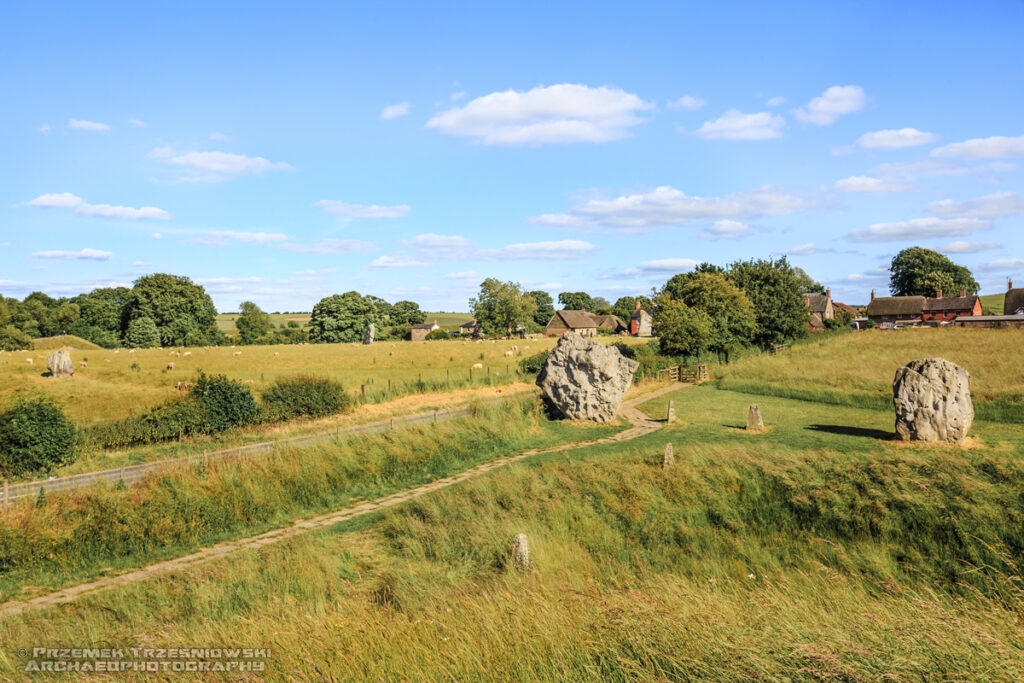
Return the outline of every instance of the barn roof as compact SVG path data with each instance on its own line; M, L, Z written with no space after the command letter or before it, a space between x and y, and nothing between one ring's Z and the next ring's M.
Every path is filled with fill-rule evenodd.
M413 324L411 329L426 330L430 330L434 329L434 323L425 323L423 324Z
M618 329L623 329L627 326L614 314L605 315L589 314L597 326L615 330Z
M967 296L963 297L952 297L932 298L926 299L924 311L944 311L973 310L979 299L977 296Z
M804 296L812 313L824 314L826 311L828 300L828 295L817 293L805 293Z
M877 297L870 302L867 309L867 316L915 315L919 315L924 311L926 299L922 296L900 296L898 297Z
M596 328L598 325L590 314L584 310L562 310L556 312L548 324L548 327L572 329L592 328Z
M1010 289L1006 292L1004 302L1004 315L1015 315L1018 310L1024 309L1024 288L1017 288L1015 289Z
M854 315L858 315L858 310L851 306L844 303L838 302L833 302L833 306L840 309L850 313Z

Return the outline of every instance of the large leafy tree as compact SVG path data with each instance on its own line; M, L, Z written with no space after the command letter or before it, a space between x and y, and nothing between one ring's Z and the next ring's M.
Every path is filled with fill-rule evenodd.
M712 272L700 272L689 280L680 292L680 301L691 309L704 313L712 326L706 348L727 362L734 353L752 343L756 330L756 317L753 305L743 291L730 281L725 274ZM659 320L659 332L662 327Z
M537 305L533 297L524 293L518 283L500 281L494 278L488 278L481 284L478 296L469 300L469 305L484 333L491 334L509 334L520 325L525 325L534 318Z
M536 290L525 293L533 299L536 304L536 309L533 318L535 323L542 327L546 326L555 313L554 303L553 299L548 292L541 290Z
M145 317L151 319L157 328L163 346L179 345L195 346L219 340L220 336L216 328L216 310L212 300L201 285L195 284L187 277L161 273L143 276L135 281L125 308L122 324L126 332L132 320Z
M71 326L71 333L107 348L113 348L119 344L123 312L132 292L128 287L106 287L73 297L70 302L78 306L80 314L78 320Z
M901 251L892 259L890 267L890 290L893 296L924 296L933 297L940 288L948 295L963 289L970 295L977 294L980 288L969 269L954 263L944 255L932 250L919 247L910 247Z
M240 339L243 344L253 344L261 337L268 334L273 330L274 326L271 316L265 312L255 303L251 301L244 301L240 306L240 312L235 321L235 326L238 331Z
M730 265L728 272L730 280L743 290L753 305L756 316L756 328L754 342L765 348L776 343L785 343L807 334L807 327L810 317L802 292L802 283L795 270L784 256L778 259L738 261Z
M382 321L379 304L380 300L375 297L364 297L354 290L341 294L336 294L320 300L313 308L310 324L310 341L317 343L355 342L361 340L369 324L379 325Z
M160 345L160 336L154 321L148 317L133 318L129 323L123 339L128 347L137 348L151 348Z
M703 311L688 306L680 300L666 300L660 311L657 327L661 352L668 355L697 357L712 344L714 324L710 316Z
M801 291L805 293L814 293L825 294L826 288L820 283L815 280L805 271L802 268L794 267L794 272L797 278L800 283Z
M407 325L420 324L424 323L426 316L417 303L410 301L403 300L395 303L391 308L391 319L390 321L392 325Z
M678 300L682 298L682 290L692 279L703 273L725 273L724 269L716 265L707 262L703 262L695 267L692 271L684 273L680 273L673 276L668 280L659 293L659 297L666 295L672 300Z
M564 309L575 310L584 310L590 312L596 312L596 307L594 299L585 292L563 292L558 295L558 300Z
M632 314L635 309L636 297L628 296L624 296L617 299L613 306L613 313L621 319L625 321L629 320Z

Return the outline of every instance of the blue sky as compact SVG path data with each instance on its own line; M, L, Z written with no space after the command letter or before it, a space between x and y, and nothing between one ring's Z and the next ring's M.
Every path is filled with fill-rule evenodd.
M353 289L392 300L412 299L428 310L463 310L484 276L519 281L528 289L583 290L609 298L645 293L693 264L786 254L845 302L865 303L871 289L887 290L887 261L911 244L938 249L973 269L985 292L1001 291L1014 273L1024 283L1024 78L1023 3L517 3L513 6L426 3L302 4L177 2L163 6L97 3L8 4L0 18L0 293L20 297L36 289L63 296L161 271L187 275L205 286L223 312L250 298L268 310L309 310L320 297Z

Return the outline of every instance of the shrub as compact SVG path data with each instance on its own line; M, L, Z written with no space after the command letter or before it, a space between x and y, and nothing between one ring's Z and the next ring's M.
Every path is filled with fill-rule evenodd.
M616 342L610 345L618 349L623 356L630 359L636 359L637 355L636 349L630 345L620 341L621 342Z
M251 391L239 382L231 380L224 375L207 376L201 370L192 388L192 396L201 404L205 414L206 428L208 432L221 432L233 427L244 426L254 421L258 415L258 407Z
M524 358L519 361L519 369L522 374L529 375L538 375L542 369L547 360L549 353L548 351L543 351Z
M439 328L429 332L424 339L429 340L446 340L450 338L448 334L445 330Z
M330 379L307 376L297 376L277 380L261 396L262 419L266 421L280 421L300 417L322 417L347 410L353 405L353 400L345 391L341 384Z
M61 408L48 398L20 398L4 412L0 414L0 471L9 476L16 476L36 472L47 472L60 465L73 461L76 454L74 425L64 414Z
M160 337L155 322L150 317L141 317L133 320L129 323L125 335L125 345L129 347L142 348L151 348L160 345Z
M0 350L8 351L25 350L30 350L34 348L34 343L31 337L27 334L11 325L5 327L0 329Z

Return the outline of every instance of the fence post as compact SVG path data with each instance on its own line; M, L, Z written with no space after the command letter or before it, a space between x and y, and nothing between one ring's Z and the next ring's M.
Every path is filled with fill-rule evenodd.
M390 394L391 388L391 382L390 378L386 381L388 381L388 387L387 389Z
M6 477L3 481L3 508L8 507L9 503L9 481Z
M361 396L365 396L365 384L361 384L361 387L360 392Z

